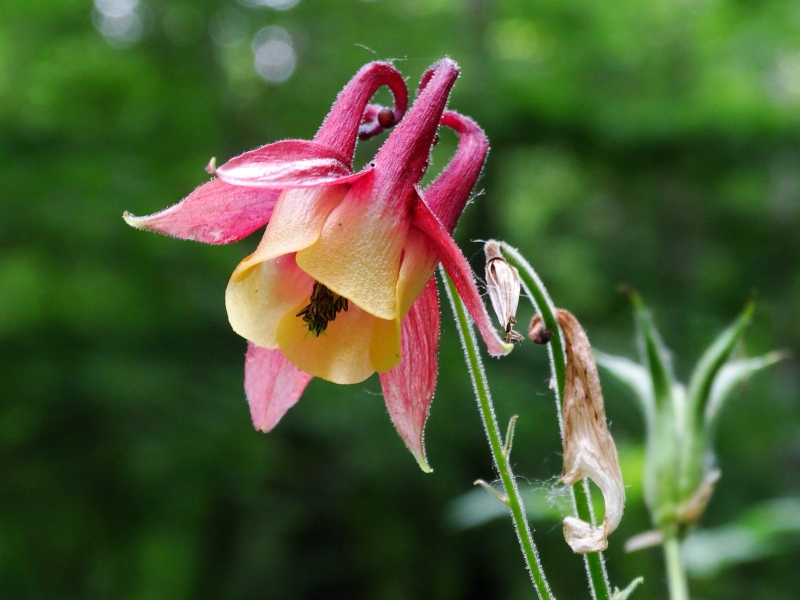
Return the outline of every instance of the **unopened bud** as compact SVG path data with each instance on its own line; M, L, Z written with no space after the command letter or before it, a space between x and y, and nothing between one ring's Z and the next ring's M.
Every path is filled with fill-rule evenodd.
M524 339L518 332L514 331L513 327L516 323L516 313L519 300L521 285L518 271L505 260L500 250L500 245L497 241L491 240L485 244L486 263L485 272L488 293L491 303L505 334L505 343L520 342Z
M542 345L549 343L553 336L553 331L545 327L541 321L541 319L537 320L534 320L529 328L528 336L534 343Z
M359 139L366 140L371 138L394 126L398 120L393 109L376 104L368 104L365 108L358 131Z

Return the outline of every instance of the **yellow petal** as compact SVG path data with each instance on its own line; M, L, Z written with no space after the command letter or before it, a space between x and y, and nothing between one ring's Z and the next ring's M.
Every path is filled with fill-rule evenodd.
M273 349L278 345L276 334L279 321L301 302L305 302L309 298L314 281L297 266L293 253L257 263L256 266L244 271L245 275L239 279L232 277L226 290L226 306L229 320L234 331L262 348Z
M295 315L307 305L310 292L305 298L285 313L279 323L277 330L277 343L287 359L303 371L312 375L335 383L346 384L361 382L371 375L375 370L370 361L370 344L377 319L351 302L347 311L340 311L334 320L329 322L325 331L317 337L308 330L308 325Z
M314 244L319 237L324 224L330 213L343 199L350 185L337 185L325 187L290 189L283 192L277 201L264 235L256 251L241 263L234 272L234 278L240 278L246 275L246 271L260 262L285 254L296 252Z
M402 249L408 229L408 219L401 208L389 199L371 197L372 177L366 176L354 185L341 203L330 214L316 243L298 253L297 261L301 268L330 289L347 298L367 312L381 319L394 320L397 314L396 289Z
M401 359L401 351L400 320L387 320L375 318L375 323L370 344L370 361L375 371L379 373L383 373L391 370L398 365Z
M403 258L398 279L397 292L398 312L401 318L404 318L411 306L420 294L435 270L438 258L425 237L418 230L411 228L407 234L403 251Z
M393 320L376 319L376 323L371 344L371 363L378 373L388 372L398 365L402 356L400 331L402 321L432 275L438 259L422 234L414 229L410 229L406 237L396 291L398 314L397 318Z

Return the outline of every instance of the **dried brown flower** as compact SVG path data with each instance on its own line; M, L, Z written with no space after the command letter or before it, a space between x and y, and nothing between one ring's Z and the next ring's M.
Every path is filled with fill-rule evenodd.
M563 474L560 480L568 486L588 477L602 490L605 503L605 516L601 527L594 527L574 517L567 517L564 521L564 533L566 541L575 553L599 552L606 549L608 536L619 524L624 509L625 493L616 448L607 426L600 383L595 362L587 336L575 317L566 310L558 309L555 315L563 332L567 360L563 404ZM544 326L538 314L531 322L529 337L534 338L540 335Z

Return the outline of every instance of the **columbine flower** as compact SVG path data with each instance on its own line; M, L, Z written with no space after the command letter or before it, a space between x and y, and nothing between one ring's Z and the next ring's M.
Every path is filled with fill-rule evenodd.
M256 251L237 266L226 290L226 305L232 328L249 341L245 367L245 387L255 427L268 432L298 399L313 375L337 383L358 383L378 371L392 422L424 470L428 470L421 436L436 381L439 320L437 291L431 275L438 261L442 261L474 318L491 354L502 355L511 349L494 332L468 264L450 236L484 163L488 145L482 130L471 120L444 108L458 73L457 64L446 58L433 66L423 77L418 97L405 118L406 90L399 73L388 63L370 63L342 91L314 141L290 140L267 145L234 158L214 171L218 178L197 189L179 205L145 218L125 216L129 224L211 244L237 241L268 221L264 236ZM459 133L459 148L449 165L424 192L417 188L426 168L439 123ZM351 166L356 136L369 137L401 121L367 168L354 174ZM366 103L380 85L390 86L396 100L394 112Z

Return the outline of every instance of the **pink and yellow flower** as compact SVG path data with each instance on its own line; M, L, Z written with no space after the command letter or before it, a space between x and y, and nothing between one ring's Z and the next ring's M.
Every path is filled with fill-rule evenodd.
M234 158L215 170L217 178L201 186L176 206L147 217L124 216L129 225L208 243L231 243L268 223L259 247L236 267L226 290L226 305L232 328L249 341L245 367L245 388L255 427L268 432L299 398L312 376L343 384L358 383L378 371L390 416L395 427L424 470L428 470L421 436L436 383L439 324L438 298L432 272L440 261L455 283L492 355L506 354L511 348L498 337L484 308L470 267L451 236L483 165L489 147L484 133L471 119L444 109L459 69L453 61L446 58L432 66L423 77L417 99L404 117L408 94L400 74L389 64L376 62L364 66L341 93L313 141L291 140L270 144ZM425 190L419 190L439 124L455 129L460 144L451 162ZM368 167L354 174L351 167L356 139L370 137L394 125L394 130ZM395 98L394 111L367 103L381 85L388 85Z

